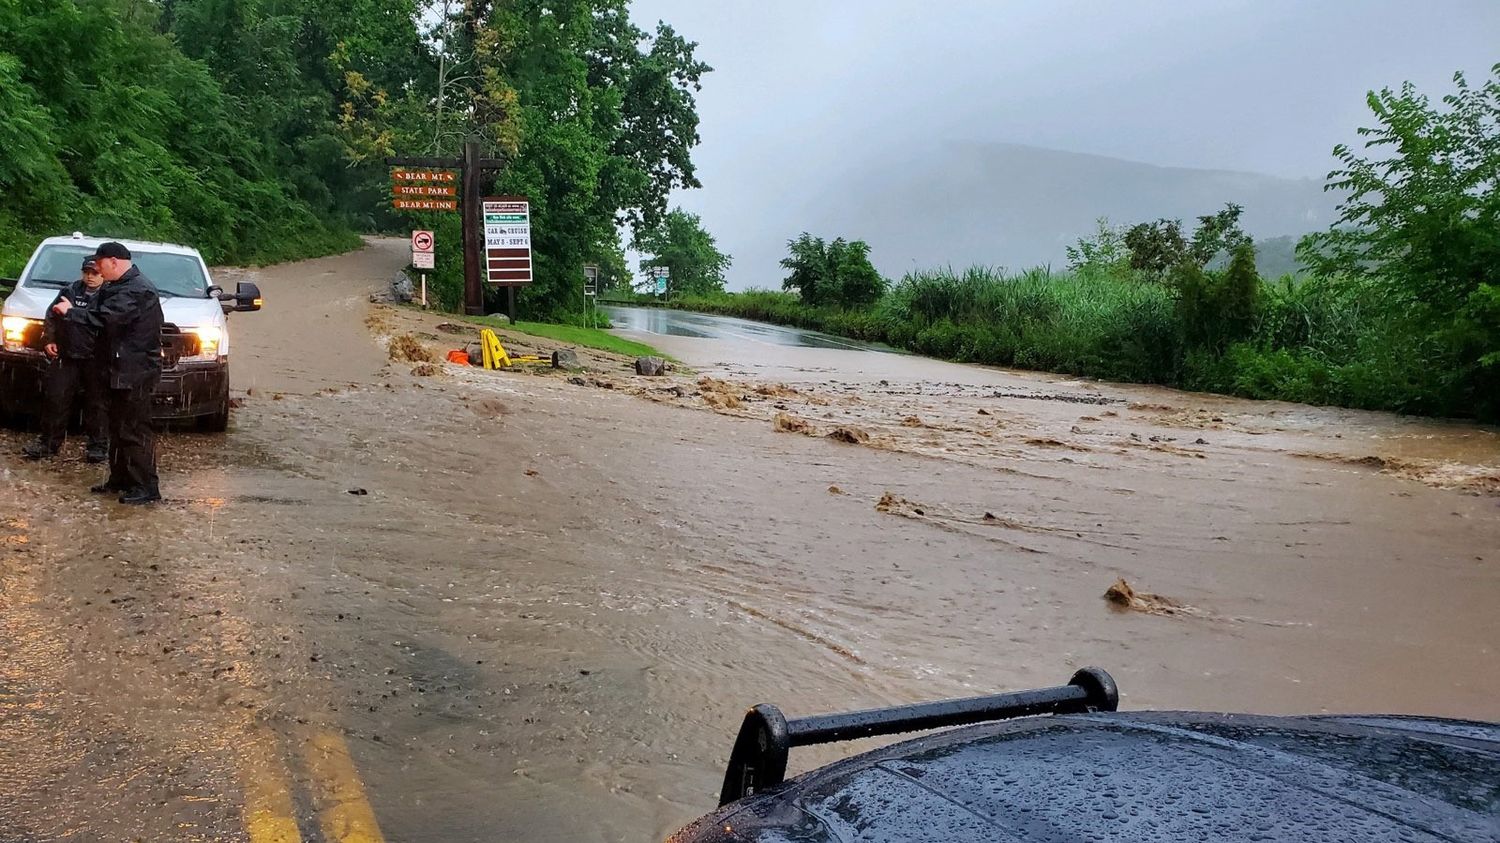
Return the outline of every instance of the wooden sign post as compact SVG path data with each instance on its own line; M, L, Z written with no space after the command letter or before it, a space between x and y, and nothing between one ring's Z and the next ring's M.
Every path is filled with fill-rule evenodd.
M481 157L479 142L472 140L465 142L462 158L389 156L385 162L393 168L393 207L400 210L460 211L462 216L464 279L464 312L469 315L484 315L484 284L487 274L481 181L484 172L502 169L506 165L503 159ZM509 316L514 320L515 316L512 296ZM452 182L459 181L456 200ZM432 184L402 184L398 182L428 182Z

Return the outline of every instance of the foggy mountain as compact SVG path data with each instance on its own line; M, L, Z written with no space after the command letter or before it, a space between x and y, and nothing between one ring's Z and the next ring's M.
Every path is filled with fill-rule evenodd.
M1064 247L1092 231L1101 215L1117 226L1164 217L1182 219L1188 233L1196 216L1211 213L1230 201L1244 205L1243 227L1256 239L1302 234L1327 227L1333 219L1337 196L1323 193L1321 180L1283 178L1243 172L1166 167L1107 157L1011 144L937 142L924 149L908 148L897 158L845 171L827 168L794 199L783 195L755 207L761 197L743 196L732 226L717 226L717 208L704 208L709 229L723 231L719 245L734 256L729 278L731 288L780 287L785 243L805 229L816 236L867 240L877 269L894 280L914 268L991 264L1015 270L1041 265L1066 268Z

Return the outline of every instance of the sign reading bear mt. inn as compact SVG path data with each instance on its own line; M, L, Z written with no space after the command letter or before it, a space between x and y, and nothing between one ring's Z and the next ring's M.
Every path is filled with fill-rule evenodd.
M533 283L532 271L529 202L525 197L485 197L483 204L483 215L488 283L499 286L517 286Z

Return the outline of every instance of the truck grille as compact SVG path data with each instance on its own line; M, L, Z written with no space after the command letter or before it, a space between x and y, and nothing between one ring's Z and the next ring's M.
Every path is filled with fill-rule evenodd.
M199 353L199 338L196 334L183 332L175 324L165 323L162 329L161 339L163 366L169 369L176 366L181 358L194 356Z

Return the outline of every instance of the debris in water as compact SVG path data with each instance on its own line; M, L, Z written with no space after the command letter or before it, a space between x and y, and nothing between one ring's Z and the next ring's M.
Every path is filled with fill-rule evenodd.
M422 377L431 377L439 374L439 370L433 363L422 363L412 368L411 375Z
M778 432L800 433L810 435L815 432L814 426L805 420L782 412L776 415L773 420L773 428Z
M902 426L915 428L925 426L921 418L915 415L911 415L904 418L901 423Z
M760 395L768 397L785 398L799 397L802 394L797 390L783 383L773 384L763 384L755 388L755 392Z
M831 485L827 488L829 493L835 495L844 495L846 494L839 486L835 485Z
M1110 603L1123 609L1148 613L1170 615L1188 612L1190 608L1172 599L1152 593L1137 591L1121 577L1105 591L1103 596Z
M869 434L860 428L849 426L839 426L827 434L827 438L851 444L865 444L869 442Z
M988 410L981 408L976 411L980 415L988 416L992 414Z
M1293 456L1375 469L1387 475L1419 482L1437 488L1459 491L1467 494L1500 496L1500 471L1492 466L1433 460L1416 460L1370 455L1358 457L1320 453L1292 452Z
M742 403L739 394L739 387L726 381L718 380L704 375L697 383L700 390L700 394L705 404L715 409L741 409Z
M906 499L896 496L887 490L882 496L875 506L876 511L893 514L925 516L925 511L920 505Z
M526 469L524 472L525 475L529 477L535 477L539 476L539 471L532 469Z
M391 360L418 363L428 363L435 362L434 355L415 337L409 333L394 337L390 341L388 348L389 356Z
M1026 444L1039 447L1060 448L1081 452L1089 452L1091 449L1087 447L1061 441L1057 439L1048 437L1029 437L1024 440Z
M1208 445L1209 443L1201 437L1195 440L1194 444L1199 445Z
M354 488L347 490L349 494L357 496L363 496L368 495L368 491L363 488Z

